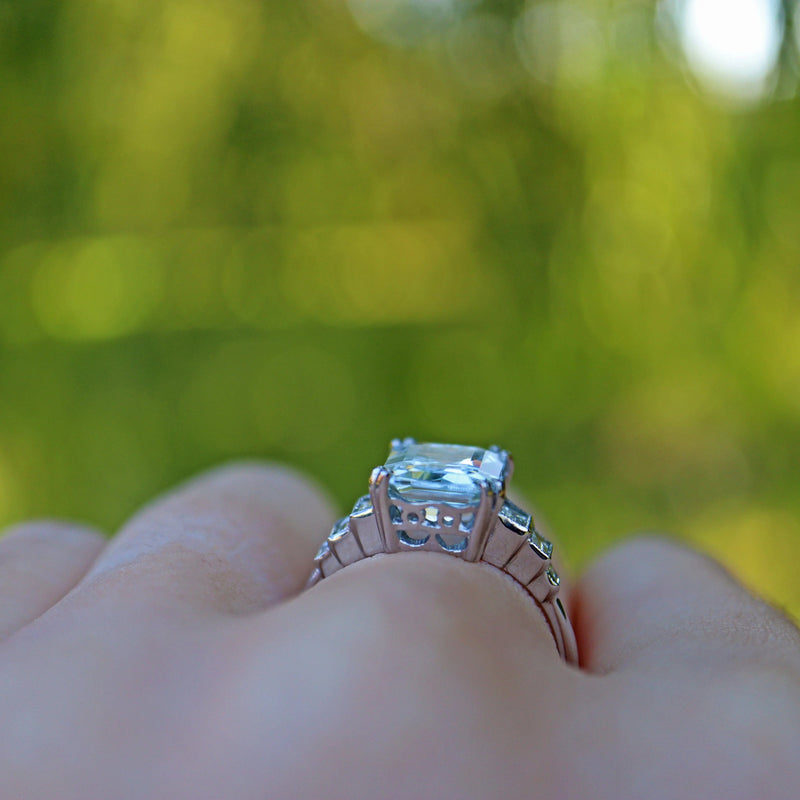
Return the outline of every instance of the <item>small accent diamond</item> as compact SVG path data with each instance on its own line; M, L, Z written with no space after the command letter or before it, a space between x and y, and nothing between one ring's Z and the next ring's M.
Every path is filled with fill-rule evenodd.
M327 539L321 546L318 551L315 557L315 561L321 561L330 554L330 548Z
M373 509L371 499L369 495L366 495L359 498L356 502L351 512L350 516L354 518L361 518L371 516L373 513Z
M544 560L546 560L552 557L553 549L553 544L542 536L539 532L533 529L528 537L528 541L532 549Z
M336 522L328 538L328 542L336 542L342 539L348 532L348 518L344 517Z
M552 586L556 587L560 585L560 578L556 571L551 567L549 567L546 572L546 575L548 580Z
M506 500L499 513L500 519L506 527L521 535L527 534L530 530L532 521L531 515L524 511L509 500Z

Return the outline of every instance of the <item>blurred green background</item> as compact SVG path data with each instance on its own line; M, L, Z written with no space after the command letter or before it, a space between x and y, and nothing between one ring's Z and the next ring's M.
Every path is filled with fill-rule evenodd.
M800 300L800 141L795 4L756 0L593 1L451 0L0 0L0 523L41 515L81 517L113 531L140 503L187 475L226 458L253 456L283 459L310 471L348 508L394 436L506 446L517 458L515 485L537 503L578 567L631 529L669 529L719 556L770 598L799 614Z

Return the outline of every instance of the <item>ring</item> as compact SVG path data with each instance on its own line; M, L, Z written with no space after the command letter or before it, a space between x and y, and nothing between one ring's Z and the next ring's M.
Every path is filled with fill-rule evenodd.
M560 654L569 663L578 664L577 643L568 615L558 595L561 581L552 563L553 545L535 529L532 516L506 498L506 487L514 467L509 453L495 446L486 449L452 444L420 443L413 439L393 440L387 463L374 469L370 477L369 494L358 499L349 515L337 521L315 557L314 570L308 582L309 587L352 563L380 554L420 550L442 552L467 561L481 561L501 570L523 588L544 614Z

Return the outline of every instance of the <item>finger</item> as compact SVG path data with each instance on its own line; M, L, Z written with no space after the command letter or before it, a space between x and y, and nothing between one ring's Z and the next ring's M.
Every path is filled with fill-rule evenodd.
M549 624L534 600L508 575L488 564L466 562L448 555L424 552L382 555L354 563L322 581L304 596L310 609L315 603L336 613L343 609L352 609L351 620L360 631L374 625L373 634L388 633L393 642L402 649L404 636L424 638L427 631L433 640L448 639L454 633L471 647L482 649L492 660L498 656L493 648L498 637L512 638L524 647L529 667L537 660L549 665L558 664L560 660Z
M95 564L85 583L96 587L99 582L113 584L114 592L129 597L127 590L143 600L178 609L200 608L238 614L259 610L300 590L308 577L315 548L329 528L334 515L330 505L319 489L291 470L277 466L250 463L226 466L197 477L146 507L127 524Z
M38 617L55 604L77 584L105 545L105 537L87 527L54 521L37 521L19 525L0 539L0 642Z
M519 783L534 779L555 756L548 734L550 723L585 678L579 671L566 667L557 653L548 627L532 600L495 569L442 554L423 552L375 556L348 566L268 614L246 621L240 633L253 649L253 658L241 658L228 680L234 689L226 694L226 708L249 722L246 739L257 743L274 731L275 719L285 719L287 728L304 731L309 751L327 753L326 766L301 777L304 790L291 796L322 796L332 768L347 782L347 797L386 797L387 773L396 797L434 797L431 787L450 785L447 797L495 797L499 775L512 776L527 768ZM297 785L297 770L287 769L285 757L264 761L273 786ZM247 691L252 685L282 686L282 693ZM357 731L356 738L345 742L336 732ZM286 697L299 699L287 716ZM408 764L425 766L409 772Z
M680 662L705 665L713 669L734 655L739 659L751 657L763 662L768 659L800 665L800 635L795 627L783 614L751 594L715 561L675 542L662 537L639 537L609 552L589 569L575 588L573 610L582 664L591 671L602 672L637 667L668 669Z

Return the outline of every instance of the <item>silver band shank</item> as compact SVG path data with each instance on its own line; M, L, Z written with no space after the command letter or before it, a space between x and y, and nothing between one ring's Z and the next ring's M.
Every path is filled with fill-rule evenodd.
M497 516L477 560L489 564L511 578L529 594L546 618L560 655L569 663L577 665L578 655L574 632L558 594L560 581L546 552L530 542L531 531L538 536L532 528L528 531L515 530ZM339 521L318 553L315 562L315 568L308 582L309 587L349 565L363 559L387 552L372 505L365 502L369 498L362 498L362 508L360 513L357 506L352 515Z

